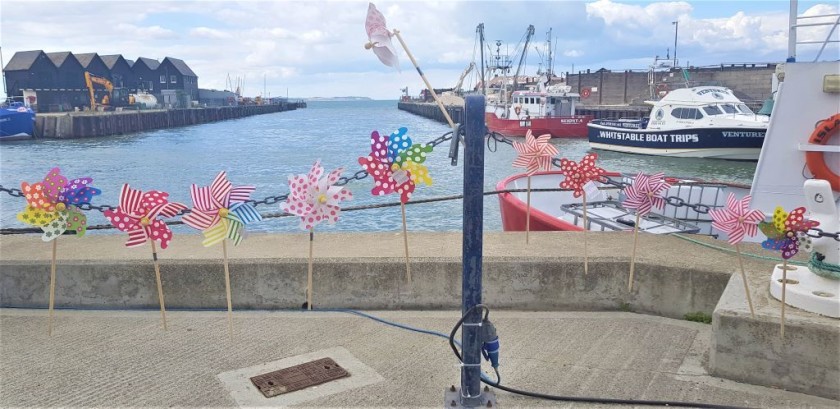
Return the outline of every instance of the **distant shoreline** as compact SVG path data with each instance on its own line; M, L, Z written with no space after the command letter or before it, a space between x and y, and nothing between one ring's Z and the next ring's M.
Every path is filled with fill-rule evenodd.
M307 101L322 102L337 101L335 102L344 101L342 102L351 101L373 101L373 98L366 97L346 96L348 97L319 97L303 98Z

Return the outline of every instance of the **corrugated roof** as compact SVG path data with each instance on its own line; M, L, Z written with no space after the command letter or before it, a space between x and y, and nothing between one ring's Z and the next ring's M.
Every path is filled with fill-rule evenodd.
M84 53L82 54L73 54L76 58L84 68L87 68L97 55L96 53Z
M148 58L142 57L138 57L137 61L136 59L135 65L137 63L143 62L146 66L152 70L156 70L159 66L160 62L155 59Z
M9 71L28 70L37 59L39 55L44 52L41 50L34 50L30 51L24 51L16 52L8 63L4 69L4 71Z
M71 54L71 52L68 51L64 52L59 52L45 53L50 59L56 67L60 67Z
M121 54L117 54L115 55L100 55L100 57L109 70L114 68L114 67L120 58L124 59Z
M179 72L181 74L186 76L190 76L197 77L197 76L189 67L184 61L176 58L170 57L166 57L163 61L169 60L172 64Z

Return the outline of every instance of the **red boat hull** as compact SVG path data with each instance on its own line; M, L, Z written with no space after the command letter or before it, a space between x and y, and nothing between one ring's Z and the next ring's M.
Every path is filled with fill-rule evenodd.
M490 131L496 132L508 137L525 136L529 128L535 136L542 135L547 133L556 138L586 138L588 133L587 124L595 117L588 115L580 115L557 117L521 119L503 119L499 118L493 113L486 113L485 117L487 125Z
M511 193L503 193L498 195L502 223L504 231L526 231L526 222L527 208L526 203L518 199ZM537 208L531 207L530 212L530 231L582 231L582 228L573 224L566 222L541 211ZM523 175L513 175L499 182L496 186L497 190L505 190L512 180L519 178L523 178ZM536 175L544 174L557 173L559 172L543 172Z

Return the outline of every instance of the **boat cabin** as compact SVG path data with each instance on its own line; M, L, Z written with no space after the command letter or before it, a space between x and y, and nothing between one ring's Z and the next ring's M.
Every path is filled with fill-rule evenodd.
M556 87L551 87L547 92L531 91L517 91L513 92L509 115L509 118L541 118L567 116L575 115L575 107L580 98L579 94L568 92L571 88L567 86L559 89Z
M766 125L769 121L769 116L756 114L727 88L712 86L697 87L672 90L659 101L645 101L653 106L645 129L666 129L683 128L687 126L754 126L758 124Z

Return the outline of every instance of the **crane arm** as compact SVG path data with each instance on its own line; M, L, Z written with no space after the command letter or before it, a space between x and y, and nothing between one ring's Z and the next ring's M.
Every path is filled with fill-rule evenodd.
M90 99L90 105L91 109L94 109L96 105L95 93L93 83L98 84L104 86L108 92L109 96L108 100L110 100L110 96L113 92L113 85L110 81L105 78L94 75L89 72L85 71L84 73L86 85L89 91Z
M475 62L471 62L469 66L464 70L455 86L453 87L453 91L458 93L460 89L465 78L472 70L475 66Z

